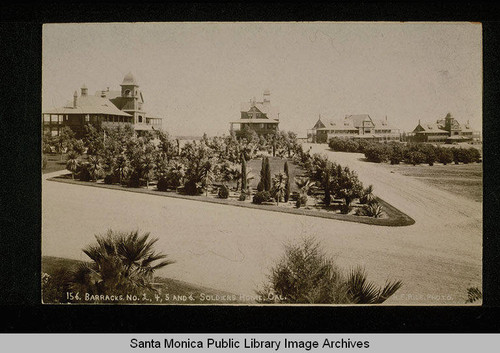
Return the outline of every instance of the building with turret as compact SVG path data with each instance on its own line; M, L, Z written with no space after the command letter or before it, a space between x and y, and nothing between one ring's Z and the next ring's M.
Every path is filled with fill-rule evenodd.
M480 133L473 130L468 120L466 124L460 124L449 112L445 118L439 119L435 122L421 122L420 119L418 124L412 132L410 140L414 142L446 143L454 143L463 142L480 141Z
M268 89L263 92L263 102L256 101L255 97L246 102L241 103L240 112L240 119L230 122L230 132L237 135L245 130L253 130L259 135L267 135L276 133L279 129L279 109L276 107L271 105L270 97L271 93ZM234 125L239 126L236 129Z
M93 95L88 95L88 88L83 84L80 95L75 90L72 102L68 102L65 106L44 111L42 115L44 133L49 133L53 135L58 135L63 126L68 126L73 130L77 138L83 137L85 133L85 124L99 124L111 126L121 124L131 124L139 134L143 131L153 130L155 128L160 129L162 125L162 119L150 116L145 112L143 95L136 80L132 74L128 73L124 78L121 84L121 90L114 91L110 91L109 87L105 90L98 91Z

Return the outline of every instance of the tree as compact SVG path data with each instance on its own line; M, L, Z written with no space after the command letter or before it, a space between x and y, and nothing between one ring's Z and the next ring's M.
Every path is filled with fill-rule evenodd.
M355 199L360 197L363 190L362 184L359 180L356 173L352 171L347 167L343 169L338 166L335 177L334 177L330 186L332 194L336 197L344 200L344 206L345 206L342 210L343 213L348 213L351 202Z
M66 165L66 169L70 171L72 174L72 178L74 181L74 176L79 166L79 162L77 153L73 151L70 151L69 155L68 153L68 157Z
M114 165L114 170L117 174L119 179L119 183L121 184L125 176L128 172L129 171L129 167L128 162L124 154L121 154L117 156L113 165Z
M87 155L102 155L105 150L104 141L104 130L99 126L94 126L91 124L85 125L86 134L85 132L84 142L87 149Z
M275 199L277 203L278 206L281 199L282 199L285 193L286 185L286 180L287 180L286 176L282 173L277 173L272 180L272 188Z
M66 149L69 149L73 143L75 139L74 138L74 132L69 127L65 126L60 130L60 131L58 136L55 137L56 149L61 155L61 162L63 159L63 155Z
M142 175L146 180L146 187L149 188L149 183L151 172L154 168L155 164L150 152L142 156L141 163L141 167L140 169L142 173Z
M247 167L245 158L242 158L241 173L241 187L242 191L245 191L247 188Z
M324 190L324 202L327 207L330 206L331 202L330 183L330 171L331 167L330 166L326 168L324 178L323 184Z
M154 291L152 284L154 272L174 262L166 259L166 255L154 251L154 245L158 239L149 239L150 233L139 235L138 231L126 233L109 230L105 235L96 235L96 244L89 245L82 251L93 261L79 267L75 272L71 281L72 288L78 291L93 294L135 294L145 290Z
M215 181L216 177L216 168L217 164L215 158L212 158L204 162L202 169L202 178L204 185L206 196L208 196L208 190L210 185Z
M453 160L453 155L451 151L447 148L439 148L437 158L438 162L439 162L445 165L452 162Z
M270 191L272 186L271 171L270 166L269 159L267 156L265 159L265 178L264 187L265 191Z
M290 184L289 169L287 161L285 161L284 167L284 171L286 179L285 192L284 197L284 201L287 202L288 202L290 198L290 194L291 190Z
M90 174L90 179L92 180L96 180L99 178L102 171L102 167L101 162L99 157L94 155L90 155L92 156L89 156L88 170Z
M269 161L268 157L264 157L266 158L263 158L262 163L260 175L260 181L262 184L263 191L270 191L271 187L271 173L270 168Z

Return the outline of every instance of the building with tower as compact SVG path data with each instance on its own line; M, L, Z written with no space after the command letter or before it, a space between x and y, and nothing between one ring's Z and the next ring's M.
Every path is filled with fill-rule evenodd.
M418 124L412 132L410 140L414 142L447 143L454 143L463 142L480 141L480 133L473 130L468 120L466 124L460 124L449 112L445 118L439 119L434 123L432 122L421 122L420 119Z
M259 135L267 135L276 133L279 129L279 109L276 107L271 105L270 96L271 95L269 90L265 90L263 93L263 98L262 102L256 101L255 97L247 102L241 103L240 114L240 119L230 122L230 133L234 132L237 136L246 130L253 130Z
M86 124L100 124L104 125L131 124L137 132L139 134L144 131L162 128L162 118L148 116L144 108L144 100L137 81L130 72L124 78L121 84L121 90L114 91L110 91L109 87L105 90L98 91L93 95L88 95L88 88L84 85L81 87L80 97L75 90L72 101L67 103L64 107L51 109L43 112L43 125L44 133L49 133L53 135L58 135L63 126L69 126L74 132L78 139L84 136Z

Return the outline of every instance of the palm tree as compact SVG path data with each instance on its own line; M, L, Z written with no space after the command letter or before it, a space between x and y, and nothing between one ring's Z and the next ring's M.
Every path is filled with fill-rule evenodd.
M202 169L202 179L203 179L205 183L205 189L207 198L208 196L208 191L209 185L211 185L215 180L216 174L215 176L216 160L215 158L211 158L205 162Z
M101 163L99 157L95 155L91 155L90 157L89 155L89 167L88 165L90 175L92 180L97 180L97 178L101 172L102 168Z
M122 153L116 157L116 159L114 163L115 168L118 173L120 185L122 182L122 180L125 174L127 173L128 169L128 162L124 154Z
M352 303L357 304L378 304L382 303L391 296L402 286L402 282L400 280L394 281L386 281L384 287L378 287L371 282L368 282L366 272L363 268L358 266L350 271L347 280L347 293Z
M142 175L146 180L146 187L149 188L149 184L150 174L153 169L154 169L155 165L154 160L151 156L150 154L145 154L141 159L140 164L141 162L141 167L140 169L142 173Z
M66 169L70 171L72 174L72 178L74 181L74 176L78 168L79 164L78 156L76 152L71 151L68 155L68 157L66 165Z
M286 186L286 180L287 180L286 176L282 173L277 173L279 174L276 174L272 181L273 183L273 189L275 194L275 198L276 200L278 206L279 202L284 195L285 194Z
M297 186L300 190L302 194L307 195L314 184L309 178L303 177L299 177L301 178L295 178L295 182Z
M73 288L95 294L131 294L143 289L154 290L152 286L153 275L155 271L175 262L171 260L164 260L167 256L154 251L154 245L158 239L149 239L150 233L139 235L138 231L126 233L109 230L105 235L96 235L97 244L88 245L83 251L92 261L91 263L84 263L74 272L71 284Z

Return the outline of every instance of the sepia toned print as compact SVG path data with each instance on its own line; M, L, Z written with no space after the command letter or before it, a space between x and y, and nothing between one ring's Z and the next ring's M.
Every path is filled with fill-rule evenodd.
M325 22L297 23L254 23L131 23L45 24L43 30L42 133L42 302L47 304L304 305L481 305L482 299L482 25L469 23L347 23Z

